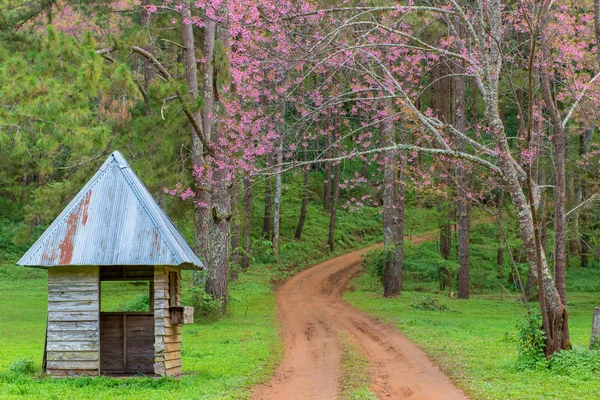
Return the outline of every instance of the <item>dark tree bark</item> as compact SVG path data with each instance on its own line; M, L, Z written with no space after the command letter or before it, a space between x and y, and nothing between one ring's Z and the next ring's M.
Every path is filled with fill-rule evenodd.
M143 87L146 92L151 82L154 78L154 70L151 66L151 63L146 58L142 58L142 70L144 78L144 82ZM141 4L140 13L140 22L143 29L148 29L150 20L150 14L147 7L151 2L148 0L142 0ZM144 49L150 53L153 53L153 47L151 43L144 46ZM148 112L149 110L149 105L146 98L146 105Z
M567 232L566 203L566 176L565 153L565 132L559 110L551 88L550 77L547 62L542 62L540 66L540 74L543 100L552 121L555 158L554 163L555 184L554 199L554 254L555 284L564 310L563 315L564 320L562 336L563 348L571 348L568 327L568 319L566 293L566 236ZM544 60L550 60L549 49L543 34L541 36L541 47Z
M497 269L497 277L500 282L502 282L504 278L504 272L503 268L504 260L503 250L502 239L502 235L500 231L497 236L498 244L496 261ZM504 195L504 191L501 190L498 201L497 222L501 227L503 215Z
M196 196L195 209L195 233L194 250L203 261L208 259L210 216L208 206L210 202L209 192L206 188L196 184L195 187ZM186 81L190 96L194 101L198 96L198 83L195 51L196 49L193 28L193 24L188 24L182 23L182 40L184 48L184 63L186 75ZM192 163L195 165L205 165L206 162L203 156L203 146L196 132L194 127L192 127ZM204 130L206 124L203 118L202 110L194 113L194 119L198 121L202 120L201 124L204 131L205 138L209 139L210 135L209 131ZM181 10L182 19L191 18L191 13L189 7L185 7ZM212 55L207 55L207 61L212 62ZM214 32L212 40L214 41ZM205 38L206 41L211 38Z
M294 238L300 241L306 217L309 192L308 188L309 180L309 167L304 165L303 170L303 192L302 201L299 220ZM304 153L304 162L308 162L308 150L309 149L305 148Z
M250 265L250 255L251 239L252 217L252 208L253 198L252 187L252 183L247 176L244 180L244 230L243 228L244 235L243 252L242 256L241 267L243 271L247 271Z
M273 238L272 242L273 248L273 253L276 259L279 257L280 224L280 211L282 191L282 173L283 153L283 140L280 139L277 148L276 152L275 183L275 188L273 208Z
M458 284L458 298L465 299L469 298L470 279L469 281L470 257L469 247L470 241L470 233L471 221L470 202L468 198L469 184L467 175L463 166L456 167L457 190L458 198L457 204L458 230L458 251L459 261ZM466 120L465 87L464 76L460 75L454 78L454 104L455 126L460 132L465 132L467 127ZM458 151L466 151L466 145L463 139L457 138L456 146ZM462 68L459 67L458 72L462 74ZM460 25L457 30L460 32Z
M230 268L230 279L235 282L238 278L238 268L240 265L241 256L240 258L241 230L241 223L236 221L233 227L233 232L231 242L231 264L234 268Z
M324 184L323 201L323 207L324 211L329 212L331 208L332 186L331 182L332 178L332 166L331 162L324 162L325 176ZM331 145L329 137L327 132L324 137L323 143L324 149L324 157L329 159L331 152L330 145Z
M262 233L264 237L270 240L272 235L271 231L272 215L272 204L273 200L272 195L272 181L270 177L265 178L264 212ZM272 166L272 156L267 154L267 167Z
M383 224L384 250L394 252L393 256L384 266L383 276L384 296L389 297L397 295L402 287L402 261L404 196L404 187L403 182L397 187L397 178L398 158L394 151L383 152L381 159L383 170L383 185L382 189L383 209ZM382 143L384 147L393 146L396 140L396 128L394 122L388 118L382 129ZM386 113L393 114L393 104L391 100L386 100Z
M443 62L432 69L432 77L435 81L432 87L433 91L432 102L433 109L439 110L439 118L443 121L447 121L451 118L450 105L450 79L448 76L449 72L447 66ZM447 201L441 201L438 206L441 216L439 228L440 230L440 253L445 260L450 258L452 242L452 227L450 221L454 220L454 216L452 215L451 208ZM449 188L451 184L449 179L443 180ZM446 169L450 170L450 166L447 162L445 165Z
M329 235L328 242L330 249L330 251L334 251L335 228L339 195L340 166L339 161L334 168L335 172L333 184L333 191L332 195L331 208L329 228Z
M210 227L208 259L209 263L209 272L206 284L206 292L211 295L213 299L221 301L223 306L223 312L226 308L228 299L228 287L231 235L231 220L232 216L231 189L226 170L219 167L219 162L212 156L211 163L213 183L211 190L210 211ZM221 140L228 140L223 131L212 127L213 112L215 95L214 72L212 67L205 67L203 84L204 88L203 129L210 128L210 147L215 148L221 146ZM208 65L208 53L214 53L214 48L216 36L216 25L214 21L207 19L205 27L204 50ZM222 36L221 41L226 44L227 38ZM226 35L226 30L220 30L219 34ZM207 104L207 97L211 98Z

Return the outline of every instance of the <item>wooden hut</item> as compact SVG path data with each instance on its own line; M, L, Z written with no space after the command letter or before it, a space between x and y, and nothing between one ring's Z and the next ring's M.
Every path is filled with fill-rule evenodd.
M44 360L44 367L48 374L59 376L114 374L145 374L173 376L181 373L181 324L191 322L191 309L181 307L181 269L205 268L172 222L159 206L119 152L115 151L18 263L22 266L48 268L48 314ZM101 282L116 281L147 281L149 304L147 312L101 312Z

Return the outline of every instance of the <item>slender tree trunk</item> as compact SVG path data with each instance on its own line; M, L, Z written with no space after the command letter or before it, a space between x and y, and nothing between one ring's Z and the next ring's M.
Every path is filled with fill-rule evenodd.
M501 284L504 278L503 262L504 264L503 257L503 249L502 240L502 236L501 232L498 232L497 239L499 244L497 250L496 264L497 266L497 277ZM499 197L497 211L497 223L502 227L503 210L504 200L504 191L501 189Z
M309 167L304 165L303 170L303 194L301 207L299 220L295 234L295 239L300 241L306 217L309 192L308 188L309 180ZM305 148L304 153L304 161L307 162L308 160L308 148Z
M439 116L442 121L448 121L451 117L450 107L449 72L445 64L441 63L433 69L433 78L436 80L433 89L435 94L432 99L433 108L439 110ZM451 254L452 238L452 226L450 221L455 220L450 206L447 200L443 200L437 205L440 212L440 253L444 259L448 260ZM444 178L445 183L449 188L451 184L449 179ZM444 165L448 172L451 167L449 163L445 163Z
M146 92L151 82L154 78L154 70L151 65L150 61L146 58L142 56L142 69L144 78L144 82L143 87ZM147 7L151 2L148 0L143 0L141 3L140 18L140 22L143 29L148 29L150 20L150 14ZM152 54L153 52L153 48L152 44L148 44L143 48L147 51ZM149 110L149 104L146 104L148 112ZM185 42L184 45L185 48Z
M398 232L397 228L400 223L398 209L400 197L398 193L396 167L397 169L397 157L394 151L387 151L382 154L381 161L383 169L383 185L382 189L383 209L383 216L382 220L383 224L384 248L387 251L394 252L394 257L387 261L384 267L383 275L384 297L390 297L395 296L401 290L402 278L401 271L402 263L397 264L396 255L398 240ZM382 143L384 147L390 147L395 143L396 135L394 120L388 119L384 124L382 131ZM391 100L385 100L386 112L388 115L393 113L393 104Z
M250 262L251 234L252 222L252 205L253 201L252 184L249 177L244 178L244 237L243 250L241 265L242 270L245 271L249 268Z
M233 232L231 240L231 266L234 268L230 268L230 280L234 281L238 280L238 268L240 264L241 257L240 257L241 223L238 221L236 221L233 226ZM234 199L231 200L234 201Z
M566 236L567 232L566 203L566 181L565 148L565 133L558 107L552 94L549 69L546 63L550 60L549 50L545 39L542 34L541 42L542 52L544 61L540 65L540 76L542 85L542 95L545 105L548 110L553 126L553 135L555 156L554 165L555 179L554 208L554 253L555 283L564 311L564 321L562 339L564 348L570 348L570 342L568 324L568 315L566 311L567 304L566 295Z
M457 205L458 229L458 251L459 261L458 284L458 298L465 299L469 299L469 294L470 282L469 278L470 258L469 246L470 242L470 227L471 223L470 210L470 202L468 198L469 185L467 175L463 166L459 165L456 169L457 189L458 198ZM466 120L465 87L464 76L461 75L454 78L454 105L455 125L458 130L462 132L466 132ZM457 138L456 146L458 151L465 151L466 147L464 140ZM459 68L459 74L463 69ZM460 25L458 29L460 33Z
M331 208L329 228L329 235L328 242L330 249L330 251L334 251L335 227L337 214L337 210L339 197L339 191L340 169L340 164L341 163L337 162L334 169L335 173L333 184L333 191L332 195Z
M324 168L325 170L324 191L323 194L323 207L324 211L329 212L331 208L332 187L331 183L332 175L332 162L325 162ZM330 139L326 131L323 142L324 148L324 157L328 159L332 152L329 148L331 144Z
M196 200L194 208L195 210L195 234L194 249L201 259L208 260L209 233L210 219L208 204L210 204L210 200L208 196L208 190L200 184L195 184ZM182 39L184 50L184 63L186 75L186 81L191 98L194 100L198 97L198 84L195 49L196 49L193 29L193 25L182 23ZM191 128L192 144L192 163L196 166L202 166L206 164L203 154L203 146L193 128ZM191 13L188 5L181 10L182 19L191 18ZM201 123L204 129L205 122L201 111L194 112L194 118ZM195 283L200 284L198 276L196 273ZM207 130L203 133L207 136Z
M590 238L588 232L590 228L590 218L589 214L590 210L590 203L588 203L581 208L581 213L577 210L578 217L581 216L581 236L579 237L580 245L580 266L585 268L589 266L589 259L590 249L589 244ZM588 153L593 131L593 128L588 128L580 138L580 155L583 157ZM580 177L579 189L581 202L589 197L589 191L585 175Z
M272 232L271 230L272 216L272 201L273 203L272 194L272 181L270 177L265 178L264 212L262 233L264 237L270 240ZM272 156L269 154L266 161L267 168L272 165Z
M282 189L282 168L281 166L283 162L283 141L279 140L277 147L276 156L275 183L275 188L273 210L273 252L275 257L278 258L279 256L280 222L280 212Z

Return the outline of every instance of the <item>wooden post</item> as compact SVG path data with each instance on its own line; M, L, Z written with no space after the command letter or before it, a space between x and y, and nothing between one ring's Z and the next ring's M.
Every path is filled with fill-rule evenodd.
M600 307L595 307L593 317L591 334L590 343L590 349L598 348L599 343L597 343L600 338Z

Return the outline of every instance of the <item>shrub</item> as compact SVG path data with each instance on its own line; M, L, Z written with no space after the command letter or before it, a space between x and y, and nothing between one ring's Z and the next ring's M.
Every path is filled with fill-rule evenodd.
M517 325L517 338L519 354L518 367L525 369L542 369L548 367L548 360L545 358L544 349L546 337L544 332L541 327L541 316L537 314L528 313L525 318L519 321Z
M380 249L374 249L370 251L366 254L362 256L362 266L367 270L368 274L376 278L383 283L383 279L384 271L386 266L393 262L395 255L395 250L392 246L388 248Z
M447 305L441 302L439 297L424 296L419 298L417 302L411 305L411 307L417 310L432 311L449 311Z
M10 373L17 375L33 375L36 369L33 361L29 358L24 358L17 360L12 363L9 368Z
M127 302L123 302L119 305L119 309L125 312L146 312L151 309L149 303L150 299L148 294L142 294L137 296L133 299Z
M591 377L600 371L600 351L583 349L575 349L571 350L565 350L554 354L549 361L549 367L552 373L560 375L583 377Z

